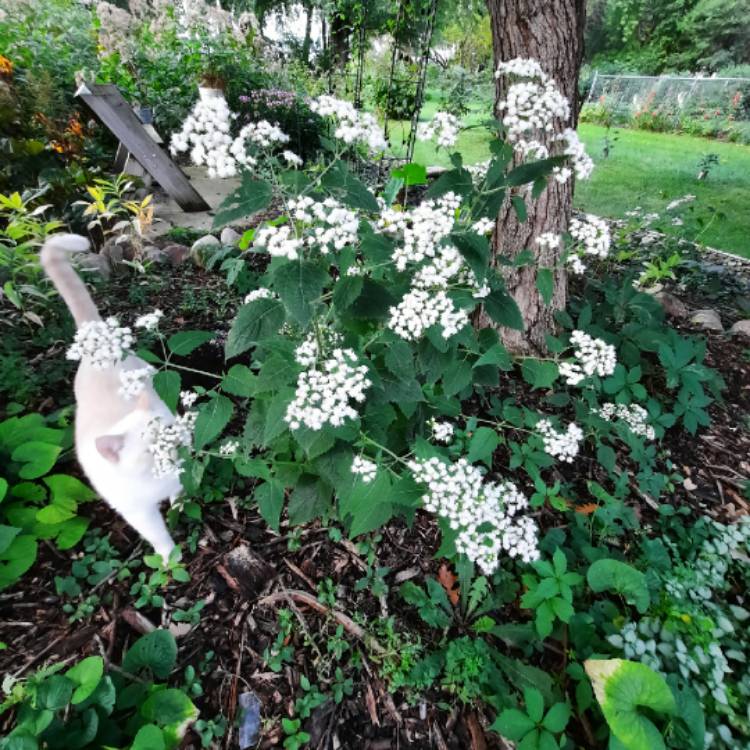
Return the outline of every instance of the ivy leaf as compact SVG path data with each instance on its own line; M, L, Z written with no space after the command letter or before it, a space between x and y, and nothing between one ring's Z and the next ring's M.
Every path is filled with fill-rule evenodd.
M650 604L650 595L645 574L625 563L614 559L599 559L589 567L587 574L587 581L590 588L597 593L608 590L613 590L624 596L628 602L635 605L638 611L642 614L646 612Z
M174 415L176 411L181 389L181 376L176 370L163 370L158 372L153 376L152 383L157 394L167 406Z
M290 316L303 327L308 325L313 315L313 305L321 296L323 288L329 278L326 270L316 263L308 261L292 261L279 266L275 272L273 285Z
M259 299L241 307L230 329L225 347L225 355L227 359L240 355L261 341L270 337L277 333L284 320L284 311L280 302L273 299Z
M224 429L233 415L234 406L231 400L224 396L218 395L200 406L195 425L194 436L194 445L196 450L200 450L219 435Z
M243 172L241 184L237 189L228 195L220 205L213 220L213 230L219 229L228 224L248 217L268 206L272 200L273 192L271 184L263 180L253 179L248 172Z
M184 356L188 355L203 344L215 338L216 334L212 332L196 330L197 331L182 331L172 335L167 341L167 346L173 354L180 356Z
M504 290L497 289L490 293L484 300L484 308L491 319L498 324L515 330L524 331L524 322L519 307L513 298Z

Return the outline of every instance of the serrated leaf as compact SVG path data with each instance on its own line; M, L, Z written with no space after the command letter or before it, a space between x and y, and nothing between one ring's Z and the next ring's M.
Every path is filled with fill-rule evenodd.
M370 532L384 525L393 515L392 506L390 498L391 484L389 476L384 472L379 472L375 480L369 483L361 481L355 481L351 489L340 496L339 501L339 514L341 518L348 521L348 531L351 538Z
M163 370L158 372L153 376L152 383L154 389L157 394L167 406L173 414L176 413L177 406L179 399L181 388L181 377L178 371L172 370Z
M233 415L234 406L231 400L224 396L219 395L200 405L194 431L194 446L196 450L200 450L221 434Z
M319 264L309 261L292 261L279 266L274 275L274 287L291 318L302 326L307 326L313 315L313 305L320 298L324 286L329 278L327 272Z
M493 429L485 426L479 428L474 432L469 445L468 461L472 462L483 461L487 466L491 467L492 463L492 456L500 441L497 432Z
M104 672L104 663L101 656L92 656L86 658L79 662L67 671L65 675L77 685L70 700L73 705L79 704L91 696L101 680Z
M487 296L483 302L485 310L489 316L496 324L520 331L524 330L524 322L519 307L513 298L504 290L496 289Z
M248 172L243 172L240 186L226 197L219 207L214 218L212 228L217 230L230 223L244 219L265 208L271 203L273 192L271 184L263 180L253 179Z
M283 485L276 480L269 480L257 487L254 495L262 517L273 530L278 531L285 497Z
M220 387L225 392L240 397L249 397L253 395L256 377L248 367L240 364L236 364L231 367L222 380Z
M167 341L167 346L173 354L180 356L184 356L188 355L203 344L215 338L216 334L212 332L195 330L196 331L183 331L173 334Z
M259 299L241 307L230 329L225 347L225 355L227 359L240 355L261 341L276 334L284 321L284 309L279 301L272 299Z
M536 283L537 288L545 304L549 305L552 299L554 290L554 278L552 269L548 268L539 268L537 272Z
M381 209L375 197L343 161L338 160L330 166L321 179L321 186L329 193L349 207L377 213Z
M559 374L558 366L553 362L544 360L539 360L532 358L528 358L523 360L521 369L524 380L534 388L549 388L555 381Z

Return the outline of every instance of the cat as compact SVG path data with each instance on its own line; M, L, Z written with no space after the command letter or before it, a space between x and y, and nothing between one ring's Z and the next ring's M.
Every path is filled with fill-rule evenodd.
M148 367L147 363L132 354L113 366L98 370L82 359L73 382L76 401L75 446L79 463L97 493L135 529L166 562L175 545L159 509L161 501L175 498L182 490L177 473L158 478L154 474L154 460L144 433L150 421L157 417L164 425L174 423L175 417L153 388L148 377L140 394L130 399L119 393L121 385L120 372ZM41 264L68 307L78 328L87 321L101 321L98 310L85 285L71 264L71 254L88 250L89 241L80 235L60 234L51 236L45 243L40 254Z

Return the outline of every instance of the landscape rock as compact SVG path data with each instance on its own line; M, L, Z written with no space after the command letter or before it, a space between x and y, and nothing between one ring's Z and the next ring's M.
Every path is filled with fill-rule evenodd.
M707 330L722 332L724 329L719 315L714 309L705 309L694 312L690 319L690 322Z
M214 247L219 247L221 243L214 235L207 234L194 242L190 249L192 253L203 249Z
M239 735L238 742L240 750L246 750L253 747L257 744L260 732L261 722L261 714L262 703L256 694L252 692L244 692L240 694L238 702L240 707L239 728Z
M81 270L92 272L98 274L101 278L106 280L110 278L112 273L112 267L108 259L104 256L97 253L89 252L76 254L76 263Z
M181 265L190 257L190 248L185 245L176 243L172 243L162 248L163 254L167 257L168 261L173 267Z
M163 250L155 246L147 246L143 252L144 259L157 263L164 263L168 261L168 259Z
M236 245L239 241L241 236L240 234L230 227L225 227L222 231L220 237L220 241L221 245L230 246Z
M750 339L750 319L744 319L734 323L730 329L729 333L733 335L740 335Z
M659 301L667 316L680 319L684 319L688 317L690 313L689 309L685 303L673 294L665 291L661 291L654 295L654 298Z

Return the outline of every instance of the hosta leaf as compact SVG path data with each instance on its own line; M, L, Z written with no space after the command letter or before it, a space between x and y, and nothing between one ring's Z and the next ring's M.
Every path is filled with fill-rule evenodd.
M661 732L641 709L648 709L658 714L673 714L676 709L675 698L663 677L643 664L620 659L605 660L588 660L583 664L593 686L595 694L611 732L626 750L665 750L665 745Z
M590 588L597 593L608 590L612 590L624 596L628 602L634 605L642 615L646 612L650 603L650 595L645 574L625 563L614 559L599 559L588 568L587 579Z

